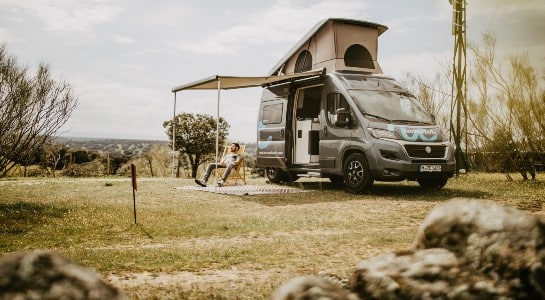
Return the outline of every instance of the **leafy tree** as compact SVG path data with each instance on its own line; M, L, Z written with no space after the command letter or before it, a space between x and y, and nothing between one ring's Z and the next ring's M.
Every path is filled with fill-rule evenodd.
M111 153L109 154L110 164L110 172L108 175L112 174L116 174L120 168L130 160L130 157L119 153Z
M63 145L55 143L52 139L48 139L40 148L39 155L39 161L37 162L40 166L41 169L45 171L47 175L56 176L56 170L62 169L64 165L62 160L69 149Z
M19 67L15 58L8 56L5 45L0 45L0 177L3 177L20 162L28 161L40 148L51 137L56 133L58 129L66 123L77 105L77 98L73 95L71 86L67 83L63 82L58 83L51 78L49 66L40 63L35 76L29 76L26 68Z
M171 153L170 147L164 145L158 144L154 144L151 148L145 155L146 158L150 167L150 172L152 176L157 175L161 177L170 176L171 161L171 157L170 153Z
M223 118L219 118L219 132L217 129L217 123L215 118L209 115L203 114L182 113L175 116L174 120L175 124L175 131L176 137L174 150L186 154L190 161L191 167L191 177L196 179L198 166L205 161L204 158L208 155L216 154L216 132L218 132L220 148L225 143L225 139L228 134L229 124ZM167 129L166 133L172 143L173 121L169 120L162 124Z

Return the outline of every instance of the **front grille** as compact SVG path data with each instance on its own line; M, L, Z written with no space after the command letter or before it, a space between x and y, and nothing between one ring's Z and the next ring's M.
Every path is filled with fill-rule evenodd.
M441 159L425 159L427 160L421 159L415 159L411 161L413 162L411 163L424 164L446 164L447 162L447 160Z
M444 145L417 145L409 144L404 146L410 158L445 158L445 152L447 147ZM431 152L426 151L427 146Z

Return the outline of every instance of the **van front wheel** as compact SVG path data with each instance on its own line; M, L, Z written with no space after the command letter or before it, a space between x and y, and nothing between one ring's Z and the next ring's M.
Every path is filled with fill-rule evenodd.
M343 168L344 184L345 188L348 192L357 193L365 191L372 185L374 180L371 176L368 162L364 155L360 153L354 153L349 155L345 161Z

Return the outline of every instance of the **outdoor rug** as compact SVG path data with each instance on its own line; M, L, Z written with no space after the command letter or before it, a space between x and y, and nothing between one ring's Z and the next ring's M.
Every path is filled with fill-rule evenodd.
M237 185L235 186L225 186L221 187L211 186L204 187L196 186L185 186L177 187L174 189L185 190L189 190L202 191L216 193L220 194L241 195L251 195L272 194L291 193L308 192L312 190L305 190L293 187L280 186L274 185Z

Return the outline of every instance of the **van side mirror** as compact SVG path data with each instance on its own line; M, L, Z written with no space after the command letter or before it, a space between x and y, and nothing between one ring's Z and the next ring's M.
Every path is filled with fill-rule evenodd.
M350 112L348 109L344 108L340 108L336 110L336 119L335 126L339 127L343 127L350 126L351 124L351 117Z

